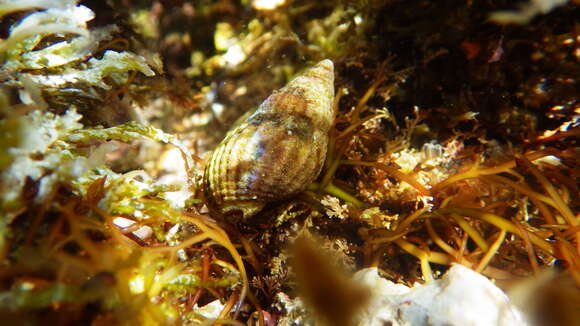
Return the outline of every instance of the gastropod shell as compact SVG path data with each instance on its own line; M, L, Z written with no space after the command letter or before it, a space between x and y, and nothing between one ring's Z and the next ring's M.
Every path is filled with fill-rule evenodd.
M333 123L335 114L333 106L334 90L334 70L332 61L327 59L320 62L292 80L284 87L274 92L244 121L228 133L215 150L206 165L202 181L203 195L211 213L218 216L246 220L256 214L268 203L288 198L302 191L317 178L324 164L329 136L329 131Z

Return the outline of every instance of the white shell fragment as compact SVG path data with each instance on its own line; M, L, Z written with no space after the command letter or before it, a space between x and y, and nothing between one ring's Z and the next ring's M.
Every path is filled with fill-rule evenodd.
M398 326L497 326L503 325L518 326L527 325L522 315L511 303L508 297L488 279L466 267L456 264L440 279L427 284L411 288L385 280L379 276L376 268L370 268L362 270L356 273L354 279L371 288L372 296L367 307L357 316L353 324L361 326L381 326L385 325Z

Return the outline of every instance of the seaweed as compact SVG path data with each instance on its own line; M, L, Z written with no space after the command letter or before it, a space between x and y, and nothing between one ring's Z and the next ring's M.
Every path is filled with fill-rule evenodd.
M16 324L201 325L213 324L282 325L344 324L364 306L365 293L348 275L367 267L376 267L382 277L408 285L432 282L456 262L477 271L509 291L522 280L525 288L512 298L541 324L575 324L580 280L580 233L578 215L578 75L578 1L532 1L515 13L506 1L471 2L337 1L159 1L95 2L30 0L0 2L0 260L0 319ZM300 196L267 207L252 224L232 225L208 215L197 186L207 154L238 118L305 67L327 57L334 61L336 73L336 117L326 162L319 179ZM546 302L559 301L561 314Z

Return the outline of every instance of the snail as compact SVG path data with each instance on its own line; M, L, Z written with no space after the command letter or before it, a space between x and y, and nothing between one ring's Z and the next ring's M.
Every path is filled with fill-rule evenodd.
M210 213L215 216L246 221L260 211L266 204L289 198L301 192L318 177L325 161L330 128L333 124L335 114L333 105L334 91L334 68L331 60L327 59L320 62L292 80L287 85L271 94L250 116L227 134L207 162L202 179L201 189Z

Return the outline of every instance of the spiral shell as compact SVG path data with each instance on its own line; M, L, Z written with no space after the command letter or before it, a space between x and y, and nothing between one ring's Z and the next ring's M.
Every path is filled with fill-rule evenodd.
M246 120L230 131L216 149L206 165L203 178L202 189L206 202L211 213L223 217L239 218L246 220L257 213L268 203L288 198L302 191L318 177L325 160L330 129L335 115L333 107L334 89L333 62L327 59L320 62L291 81L284 87L272 93Z

